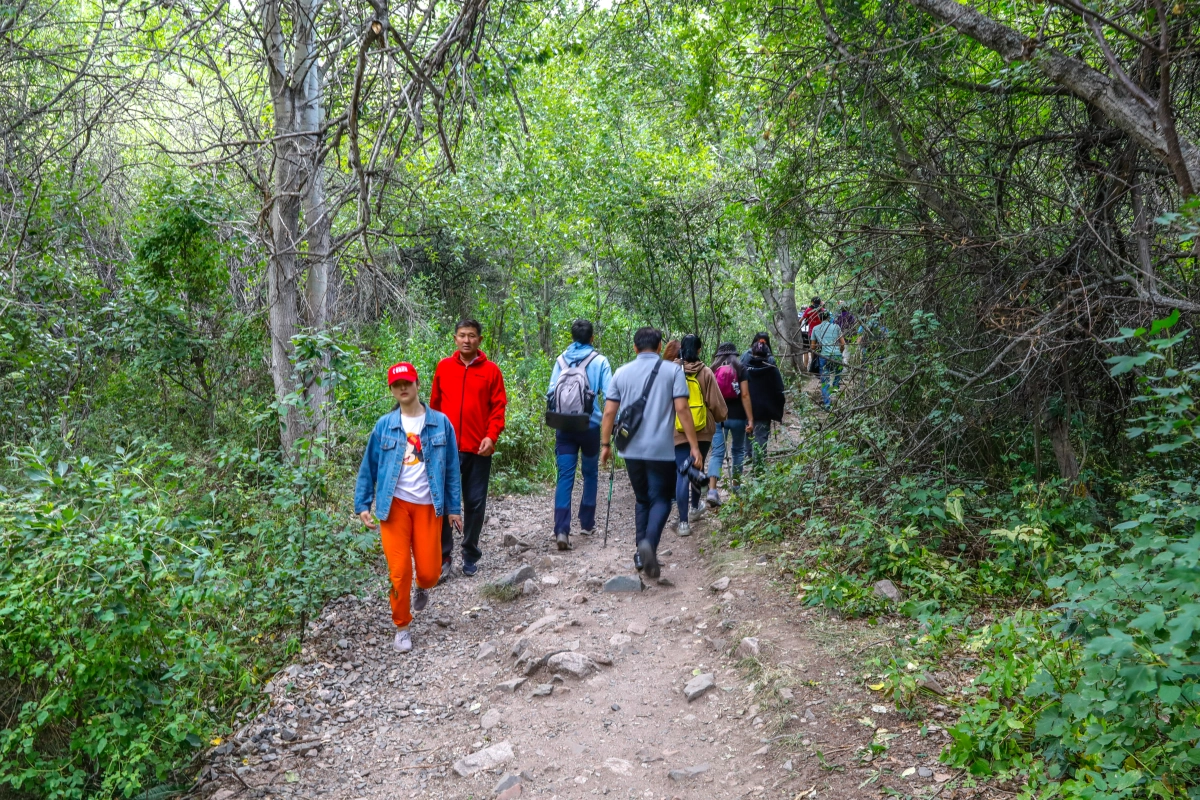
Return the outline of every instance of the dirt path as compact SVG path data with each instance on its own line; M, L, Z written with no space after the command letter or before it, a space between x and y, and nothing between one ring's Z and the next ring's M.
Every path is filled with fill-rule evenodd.
M429 608L412 625L415 650L406 656L393 653L385 584L379 575L368 576L359 598L341 598L326 609L300 659L269 684L272 706L216 751L206 772L211 800L271 796L305 798L507 798L536 795L566 800L599 794L633 798L874 797L887 782L906 792L933 794L947 777L935 762L943 734L934 726L923 733L867 692L852 658L839 661L835 651L857 644L860 632L803 607L769 583L776 571L767 556L726 550L715 561L708 545L715 518L694 526L691 538L666 530L659 553L671 586L650 585L635 593L610 593L602 585L613 576L635 576L632 566L632 494L622 473L617 475L608 548L596 537L573 536L573 552L551 550L552 509L548 496L504 498L491 504L478 577L455 577L434 591ZM526 564L534 568L536 592L506 603L484 600L479 589ZM891 729L890 754L863 761L861 748ZM683 689L694 677L712 673L714 686L689 703ZM713 582L725 578L729 586L714 590Z

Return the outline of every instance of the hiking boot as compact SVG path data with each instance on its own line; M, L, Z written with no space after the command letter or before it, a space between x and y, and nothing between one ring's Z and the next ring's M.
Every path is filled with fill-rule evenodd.
M424 610L427 607L429 598L428 591L418 587L416 591L412 606L413 611L419 612Z
M719 508L722 504L718 491L715 489L711 489L707 492L706 501L707 505L711 508Z
M442 568L439 579L439 583L442 583L446 581L451 577L452 565L451 561L447 560L442 563Z
M635 550L634 561L634 565L638 572L641 572L644 568L641 552L639 547L639 549Z
M660 569L653 548L649 545L648 541L644 541L637 546L638 554L642 563L642 567L646 575L652 579L657 579L660 575Z
M581 528L579 532L582 535L587 536L591 536L595 534L595 528Z
M393 643L393 649L397 652L402 653L406 653L412 650L413 645L410 633L406 627L396 633Z
M572 549L569 540L569 534L565 533L558 533L555 537L558 551L566 551Z
M677 536L684 537L690 536L690 526L688 522L681 520L677 526Z
M464 576L469 577L473 577L477 574L478 568L476 563L472 562L464 561L461 568Z

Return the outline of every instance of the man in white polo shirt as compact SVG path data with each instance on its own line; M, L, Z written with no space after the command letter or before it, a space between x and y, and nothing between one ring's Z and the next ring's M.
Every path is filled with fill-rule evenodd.
M636 498L636 539L635 566L652 578L659 578L660 570L656 555L660 538L675 498L676 469L674 451L675 420L677 415L691 449L693 464L699 467L702 463L697 437L688 403L689 392L683 370L677 365L659 358L663 336L654 327L642 327L633 336L637 357L616 371L609 384L601 428L601 466L605 466L612 457L611 447L612 435L622 405L635 406L645 394L646 399L639 426L628 442L618 448L626 461L628 475Z

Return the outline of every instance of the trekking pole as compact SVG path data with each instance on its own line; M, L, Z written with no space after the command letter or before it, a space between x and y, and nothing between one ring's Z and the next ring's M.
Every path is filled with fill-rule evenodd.
M607 538L611 508L611 503L615 471L615 465L616 453L612 451L610 446L610 455L611 459L610 470L610 483L606 511L606 517L603 541L602 547L606 549L607 543Z

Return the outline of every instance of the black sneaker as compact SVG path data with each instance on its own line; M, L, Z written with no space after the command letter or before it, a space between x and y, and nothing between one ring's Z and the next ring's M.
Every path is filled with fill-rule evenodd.
M439 583L445 582L451 577L452 567L452 561L444 561L442 564L442 568L439 579Z
M634 565L638 572L642 571L644 567L642 558L640 550L635 550L634 561Z
M660 575L660 569L657 561L655 552L648 542L645 540L638 545L638 555L642 564L645 574L652 579L657 579Z
M413 610L417 612L423 611L427 607L429 598L427 590L419 588L416 591L412 606Z
M565 533L558 533L555 537L558 551L566 551L571 549L569 538L569 534Z
M477 574L478 568L476 564L477 563L464 561L461 568L464 576L469 577L473 577Z

